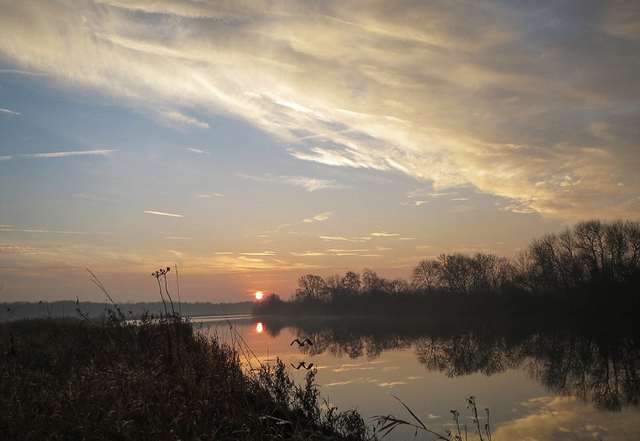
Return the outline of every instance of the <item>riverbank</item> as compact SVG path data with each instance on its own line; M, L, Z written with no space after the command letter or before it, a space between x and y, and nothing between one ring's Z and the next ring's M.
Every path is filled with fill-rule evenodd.
M156 320L144 317L140 324L134 325L114 317L104 325L94 325L79 319L41 319L21 320L0 324L0 351L4 358L0 367L0 438L30 440L53 439L118 439L127 440L150 439L226 439L243 440L271 439L364 440L369 436L362 418L354 411L340 413L335 409L323 410L312 370L304 386L295 385L281 362L255 371L245 371L236 349L195 332L191 324L176 316Z

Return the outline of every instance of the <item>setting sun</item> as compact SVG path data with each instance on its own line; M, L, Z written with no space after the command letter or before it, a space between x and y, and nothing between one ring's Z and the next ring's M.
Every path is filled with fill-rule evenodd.
M258 291L255 293L255 297L257 300L261 300L263 297L263 293L262 291Z

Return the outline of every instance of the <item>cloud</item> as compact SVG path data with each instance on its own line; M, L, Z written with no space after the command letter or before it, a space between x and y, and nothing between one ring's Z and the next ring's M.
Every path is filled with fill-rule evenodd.
M202 198L204 199L209 198L222 197L225 195L218 193L214 193L210 194L201 194L197 195L197 198Z
M27 71L15 69L0 69L0 74L16 74L20 75L39 76L47 76L50 74L39 72Z
M352 237L332 236L327 236L323 235L318 237L326 241L336 241L357 242L365 242L371 239L370 237Z
M380 232L376 232L371 234L372 237L392 237L399 236L399 234L397 233L391 233L382 231Z
M274 176L269 174L262 176L251 176L239 173L235 176L237 176L259 182L263 182L279 184L284 184L302 187L310 192L327 189L339 189L344 187L332 180L328 180L308 177L300 176Z
M401 205L406 206L420 206L428 203L428 201L420 200L416 200L414 201L404 201L400 203Z
M315 216L311 218L304 219L304 220L300 222L305 223L321 222L327 220L332 214L332 212L326 212Z
M173 217L181 218L185 217L183 215L170 213L154 211L150 210L145 210L144 212L149 214L162 216Z
M635 55L640 38L638 15L633 2L618 1L585 8L579 0L549 5L498 2L471 2L462 7L456 2L411 2L398 5L380 0L333 3L277 4L266 7L258 2L131 1L103 0L95 7L67 0L48 2L25 0L5 3L0 21L0 53L19 71L37 70L70 87L82 87L151 109L182 108L243 118L283 142L293 157L337 167L363 168L409 176L438 190L467 186L503 200L505 210L539 213L549 218L637 217L640 212L636 152L639 91L636 84L640 61ZM275 177L278 181L313 191L340 187L336 182L293 177ZM208 124L181 112L165 111L165 119L207 129Z
M302 253L298 252L290 252L290 254L296 257L311 257L326 256L327 254L323 252L317 252L307 251Z
M115 150L104 149L102 150L72 151L60 152L43 153L29 154L13 155L0 157L0 160L7 160L20 157L21 158L37 159L40 158L54 158L76 156L99 155L108 155L114 152Z
M67 230L57 230L37 229L15 228L4 226L0 227L0 231L9 232L29 233L44 234L51 234L74 235L91 235L96 234L105 235L111 233L103 232L99 232L99 233L79 231Z
M188 116L176 111L166 111L161 113L162 116L172 121L194 126L205 129L209 129L210 127L208 123L200 121L194 117ZM192 149L188 150L196 151Z
M122 202L118 200L117 200L99 197L82 193L77 193L79 194L74 194L73 197L101 202L120 203Z
M292 223L282 224L277 227L276 232L279 232L282 228L294 226L296 225L307 224L318 222L322 222L330 218L333 212L326 212L317 215L311 218L306 218L300 221Z
M328 189L339 189L343 187L335 182L336 181L321 179L296 176L290 177L283 177L283 182L291 185L304 187L307 191L312 192L317 190Z
M11 115L20 115L21 113L9 110L10 109L0 108L0 112L3 113L5 113Z

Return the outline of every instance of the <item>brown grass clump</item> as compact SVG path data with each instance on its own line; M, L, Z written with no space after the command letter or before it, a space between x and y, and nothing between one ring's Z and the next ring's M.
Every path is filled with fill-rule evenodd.
M333 408L322 411L313 371L309 372L305 386L295 385L282 362L260 368L256 374L245 372L235 349L198 333L176 313L156 319L144 317L135 324L114 316L102 325L93 325L85 320L63 319L36 319L0 324L0 438L25 440L102 439L133 440L149 439L160 440L272 440L357 440L368 439L368 431L361 417L354 411L339 413Z

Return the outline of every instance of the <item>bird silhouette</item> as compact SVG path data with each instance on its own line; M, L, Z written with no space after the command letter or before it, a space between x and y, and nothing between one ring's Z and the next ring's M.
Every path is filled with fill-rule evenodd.
M314 365L315 364L311 363L307 366L305 362L306 361L302 361L300 362L299 362L298 366L296 366L292 364L290 365L293 367L297 370L298 370L302 367L306 369L306 370L310 370Z
M295 343L297 343L299 347L303 347L305 344L306 343L311 346L314 343L308 338L307 338L301 341L300 340L299 338L295 338L290 344L290 346L294 344Z

